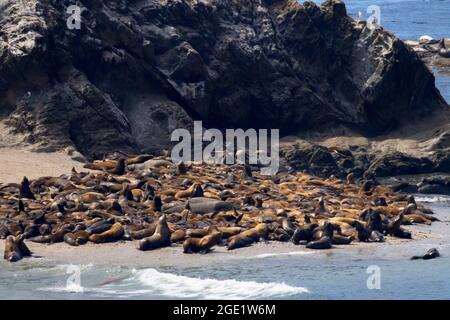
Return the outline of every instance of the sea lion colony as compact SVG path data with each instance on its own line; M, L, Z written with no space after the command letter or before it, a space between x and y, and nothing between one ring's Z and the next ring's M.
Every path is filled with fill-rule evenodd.
M0 185L0 238L6 239L4 259L16 261L30 254L25 242L49 243L64 242L72 246L79 246L88 242L99 243L138 240L137 249L145 251L168 246L174 243L181 244L185 253L207 253L216 245L225 245L230 250L250 245L261 240L288 241L314 249L325 249L337 245L346 245L353 241L380 242L387 236L411 238L411 234L402 228L403 224L420 223L431 224L434 219L431 211L416 203L413 196L395 193L392 189L378 184L374 179L356 182L351 173L345 181L333 177L322 179L304 173L283 171L273 176L263 176L248 166L204 163L174 164L165 157L153 157L149 155L140 155L97 161L86 165L88 172L78 172L73 169L70 174L57 177L43 177L30 181L25 177L20 184L9 183Z

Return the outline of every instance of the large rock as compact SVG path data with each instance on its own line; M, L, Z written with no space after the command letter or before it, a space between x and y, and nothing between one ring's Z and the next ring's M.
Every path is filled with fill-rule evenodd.
M44 150L58 149L71 144L90 157L114 150L132 151L160 149L168 146L170 132L176 127L190 127L193 119L202 119L206 126L225 128L235 127L278 128L285 134L310 129L325 130L338 123L371 135L392 129L414 118L420 118L447 106L434 85L434 77L417 56L403 42L385 30L373 30L347 16L345 7L341 1L330 0L319 6L307 1L301 4L294 0L146 0L85 0L74 2L86 9L83 13L81 30L69 30L66 25L67 9L74 1L52 0L1 0L0 5L0 118L9 125L12 133L22 133L25 143L32 143ZM334 166L326 152L318 149L315 157Z

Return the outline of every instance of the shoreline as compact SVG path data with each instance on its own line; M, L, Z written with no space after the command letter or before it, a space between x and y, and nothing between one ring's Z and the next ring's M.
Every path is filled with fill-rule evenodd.
M87 265L91 264L100 266L150 268L182 266L189 267L237 262L247 260L294 256L303 256L307 258L326 257L332 255L349 255L363 259L379 258L384 259L407 259L416 254L424 253L430 248L448 243L448 236L443 232L433 232L433 227L417 225L406 226L407 230L414 232L412 240L389 237L385 237L385 242L379 243L370 243L354 242L348 245L335 245L332 249L324 250L305 249L305 247L288 242L270 241L266 242L262 241L251 246L229 251L224 246L216 246L213 251L207 254L183 254L181 244L173 244L169 247L161 248L156 250L142 252L136 248L138 241L124 241L112 243L100 244L89 243L77 247L69 246L63 242L49 245L30 242L26 242L33 254L32 258L27 258L13 264L29 263L42 258L52 262L66 264ZM446 230L450 231L450 227L446 221L434 223L447 224ZM0 240L0 247L4 248L4 240Z

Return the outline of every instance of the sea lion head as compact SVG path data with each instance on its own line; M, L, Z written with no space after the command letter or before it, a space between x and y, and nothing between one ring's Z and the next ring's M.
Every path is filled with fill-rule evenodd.
M156 212L161 212L162 208L162 201L160 196L154 196L153 203L153 211Z
M194 184L193 187L192 197L203 197L204 195L202 187L198 184Z

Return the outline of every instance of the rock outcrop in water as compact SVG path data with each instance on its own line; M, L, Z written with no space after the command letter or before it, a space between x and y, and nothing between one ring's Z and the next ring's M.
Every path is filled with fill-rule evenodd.
M413 118L420 118L447 106L434 85L434 77L417 56L402 42L385 30L372 30L363 22L358 23L348 16L343 2L330 0L319 6L311 2L301 4L294 0L145 0L83 0L74 2L84 8L80 30L68 30L67 25L67 9L74 1L50 0L33 0L21 1L1 0L0 5L0 117L10 130L41 150L52 150L71 145L89 157L95 157L110 151L157 150L168 145L171 130L178 127L190 128L193 119L201 119L206 126L225 128L233 127L280 128L284 134L313 129L325 130L333 126L345 126L372 135L390 130Z

